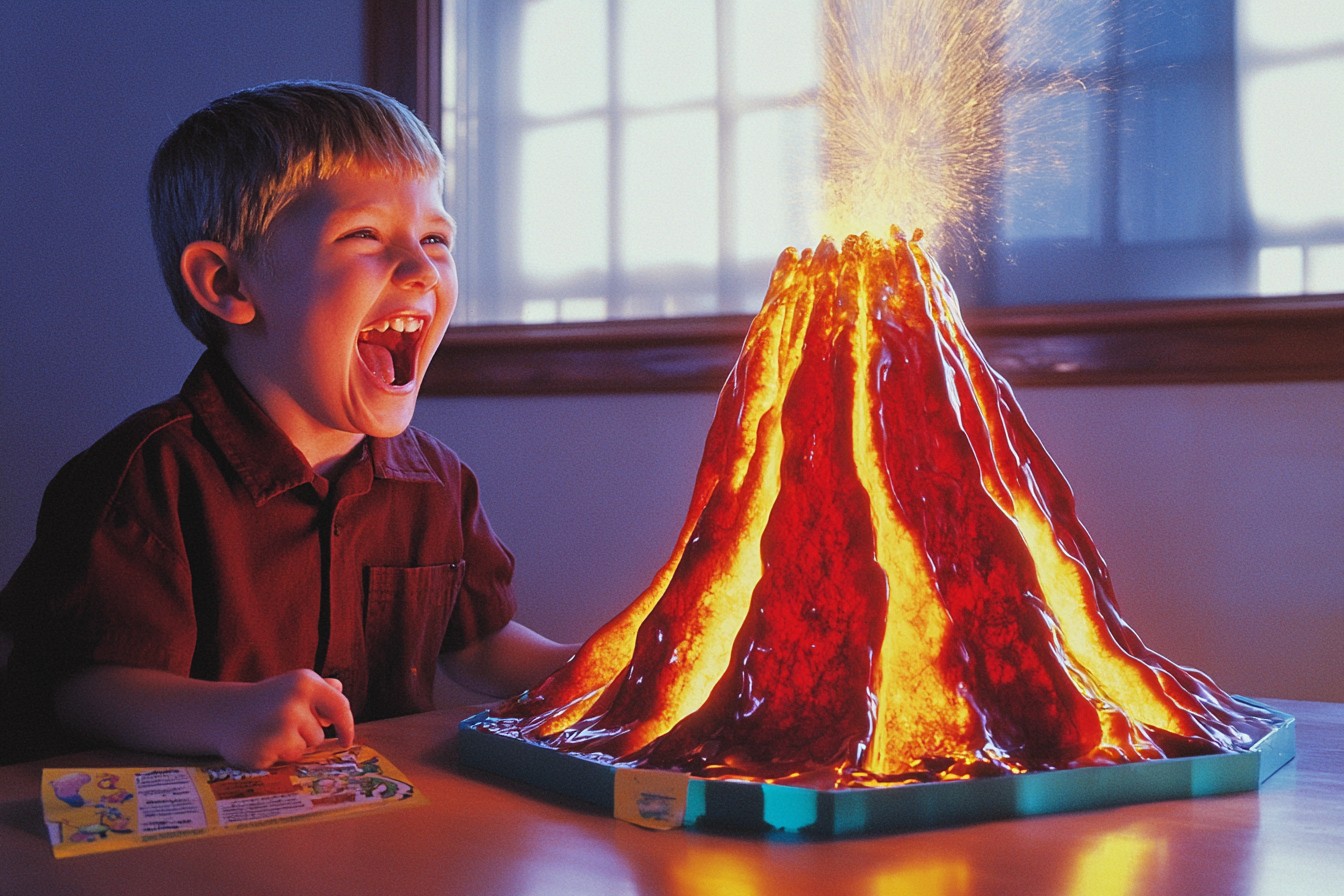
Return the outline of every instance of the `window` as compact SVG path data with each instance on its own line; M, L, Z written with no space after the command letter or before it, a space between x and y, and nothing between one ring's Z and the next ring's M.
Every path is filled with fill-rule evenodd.
M452 204L463 225L458 255L464 299L444 362L431 387L476 391L547 391L712 387L723 379L780 248L815 242L818 163L819 3L834 0L702 0L508 0L403 1L369 4L370 78L442 120L445 146L457 163ZM1335 17L1294 4L1314 25L1285 23L1281 3L1221 0L1167 0L1156 19L1150 3L1102 0L1015 0L1044 17L1046 28L1009 34L1008 59L1022 75L1002 106L1010 159L980 240L987 254L952 274L974 330L995 363L1017 382L1344 376L1344 303L1338 298L1267 302L1229 297L1340 291L1344 217L1339 172L1323 166L1323 150L1338 141L1343 47ZM1286 138L1283 127L1256 126L1256 103L1286 91L1311 115L1300 119L1309 139ZM443 33L442 83L426 85L437 29ZM1089 304L1066 314L1053 306L1137 297L1153 301L1105 308ZM416 77L406 62L407 33L419 36ZM1221 299L1193 306L1169 300L1195 296ZM1292 157L1291 173L1264 160ZM1040 120L1060 125L1043 138Z
M987 295L992 304L1248 296L1251 231L1242 201L1238 155L1234 17L1232 0L1168 0L1164 3L1112 2L1105 0L1033 0L1025 5L1043 10L1044 27L1009 37L1009 59L1021 70L1023 87L1009 96L1005 115L1008 144L1000 242L991 255Z
M449 7L455 39L446 52L463 76L445 90L444 121L470 144L455 187L476 202L455 202L472 265L462 264L464 302L458 312L466 323L542 323L693 316L754 311L774 260L783 246L810 239L816 195L817 0L727 0L687 3L677 0L527 0L495 3L458 3Z
M1344 134L1344 4L1336 0L1286 4L1263 0L1238 3L1239 61L1243 145L1249 206L1260 235L1257 248L1256 287L1261 295L1344 292L1344 168L1339 163L1339 147Z
M1333 158L1344 129L1344 5L1337 0L1285 4L1264 0L1168 0L1164 3L1030 0L1049 9L1048 28L1013 39L1010 54L1023 69L1025 88L1009 98L1007 117L1010 137L1000 250L991 252L990 302L1018 303L1041 291L1053 302L1344 292L1344 178ZM1059 71L1071 66L1073 85L1059 90ZM1032 125L1043 119L1052 125L1041 140ZM1032 91L1033 83L1054 88Z

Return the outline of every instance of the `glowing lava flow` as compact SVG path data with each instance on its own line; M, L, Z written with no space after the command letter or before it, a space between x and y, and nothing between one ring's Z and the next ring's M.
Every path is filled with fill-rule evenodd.
M841 249L827 239L814 251L785 250L718 406L678 546L649 589L590 639L567 667L500 710L489 730L609 761L826 788L963 778L1244 749L1272 728L1271 719L1232 701L1206 677L1150 652L1118 615L1105 565L1075 514L1071 490L1026 423L1006 382L990 369L964 328L951 286L921 247L893 229L890 240L850 236Z

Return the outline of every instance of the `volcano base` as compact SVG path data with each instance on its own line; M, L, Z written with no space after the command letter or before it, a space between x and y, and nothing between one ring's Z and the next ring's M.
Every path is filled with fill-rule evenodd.
M916 831L998 820L1254 790L1295 756L1295 718L1242 696L1237 701L1273 714L1279 721L1273 730L1247 751L975 779L827 790L742 780L689 777L683 825L708 830L769 833L819 839ZM489 713L479 713L459 725L459 763L497 774L613 811L618 766L558 751L549 747L486 730Z

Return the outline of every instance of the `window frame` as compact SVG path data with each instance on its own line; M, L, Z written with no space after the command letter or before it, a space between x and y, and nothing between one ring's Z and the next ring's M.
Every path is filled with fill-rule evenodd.
M1266 298L1147 300L964 309L965 322L991 365L1015 386L1064 386L1344 380L1344 293ZM421 394L439 396L718 391L736 359L752 315L722 315L574 324L483 325L451 327L428 372ZM442 0L365 0L365 82L407 104L437 135L441 127Z

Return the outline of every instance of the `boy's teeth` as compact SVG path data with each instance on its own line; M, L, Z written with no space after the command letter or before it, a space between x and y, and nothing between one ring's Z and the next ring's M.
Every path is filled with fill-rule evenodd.
M365 332L373 331L384 332L390 328L397 332L416 332L423 328L424 322L420 317L395 317L390 319L384 320L365 328Z

